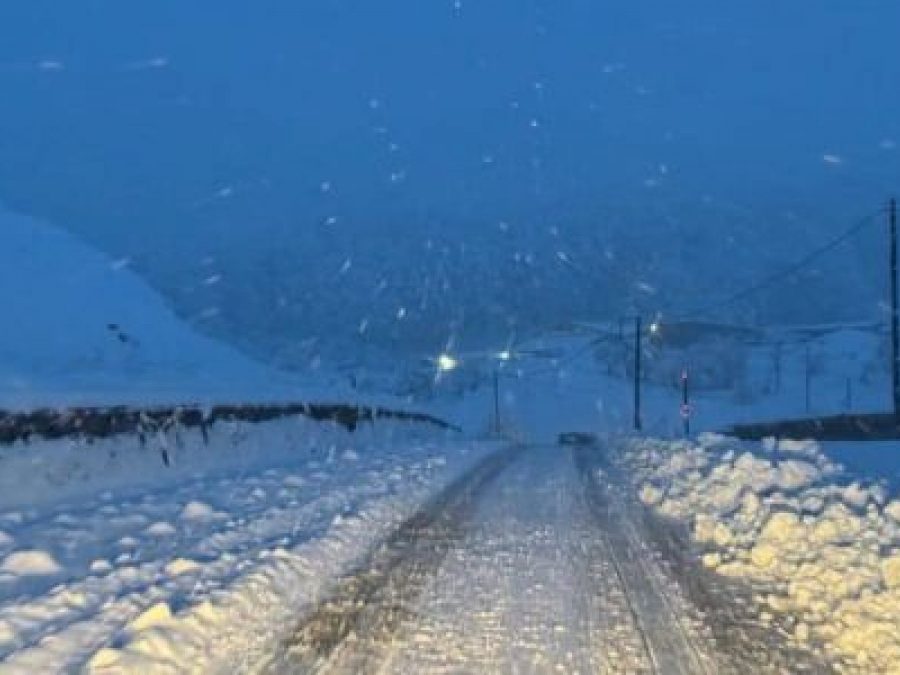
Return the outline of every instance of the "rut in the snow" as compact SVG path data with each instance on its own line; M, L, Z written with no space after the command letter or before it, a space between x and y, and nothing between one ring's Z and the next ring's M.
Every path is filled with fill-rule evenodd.
M599 525L598 534L605 540L611 565L624 593L629 610L640 636L654 673L689 675L720 672L721 667L711 655L712 651L701 633L688 625L687 605L678 606L659 567L650 562L645 542L637 535L627 508L627 500L615 493L612 484L600 480L600 456L596 448L577 448L575 452L575 461L584 482L587 501Z
M690 551L663 546L602 446L568 449L546 446L504 450L483 462L401 526L352 573L343 578L326 600L315 606L264 668L265 672L391 673L418 672L595 672L636 675L685 675L793 672L823 672L769 633L747 612L731 607L732 597L710 584Z
M330 596L318 605L295 630L282 651L266 667L266 672L315 672L344 641L360 635L383 642L409 617L413 603L426 580L432 575L452 547L463 538L478 495L522 450L518 447L510 447L497 452L470 470L404 523L386 540L371 552L365 561L338 582Z
M686 663L699 661L698 672L733 673L830 673L834 670L812 652L797 647L784 639L785 627L762 622L754 609L753 588L719 576L702 567L688 537L669 523L663 522L645 511L634 499L619 493L627 489L628 481L611 459L609 447L577 448L574 457L586 487L586 492L594 510L614 545L615 557L638 616L644 623L643 636L660 673L679 672L669 661L679 652ZM640 604L659 608L649 612L638 609ZM710 671L709 662L714 656L716 667Z

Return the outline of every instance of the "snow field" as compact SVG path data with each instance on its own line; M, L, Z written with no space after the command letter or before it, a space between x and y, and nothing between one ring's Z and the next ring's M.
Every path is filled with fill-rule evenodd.
M431 431L388 423L364 427L354 434L299 418L257 425L223 424L214 426L207 446L197 431L150 440L144 448L131 436L85 443L70 441L44 441L2 449L0 462L0 673L69 672L88 665L97 672L161 672L253 662L329 580L429 496L489 449L489 445L467 444ZM169 450L172 466L164 467L159 452L164 443Z
M165 300L134 271L129 260L114 260L60 229L7 211L0 204L0 285L4 290L4 312L13 319L0 334L0 409L15 410L82 405L218 404L275 401L364 401L341 378L319 370L301 375L286 373L253 361L234 348L198 333L203 318L179 318ZM369 396L366 401L398 408L395 396Z
M688 525L695 543L702 549L702 564L722 575L751 582L757 591L761 621L770 621L776 613L789 621L796 642L814 649L823 648L826 657L844 672L895 673L900 660L900 500L890 501L882 486L841 482L841 468L829 460L814 441L768 441L755 453L725 438L707 433L695 443L641 439L629 441L626 460L636 474L640 499L658 514Z

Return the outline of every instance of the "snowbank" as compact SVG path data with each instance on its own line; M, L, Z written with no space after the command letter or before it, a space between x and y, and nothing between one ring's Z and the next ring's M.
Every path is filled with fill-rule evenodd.
M250 665L271 649L305 604L311 602L334 578L429 497L493 448L427 430L385 421L353 433L300 418L257 424L220 424L211 429L208 446L197 433L151 439L145 447L129 436L84 444L59 440L1 449L0 472L0 669L4 673L75 672L89 664L98 672L134 672L231 670L235 663ZM168 447L171 461L167 468L159 457L161 447Z
M116 494L126 494L164 488L174 483L201 476L208 478L240 474L283 463L297 461L297 453L320 452L327 458L338 452L344 459L356 457L355 446L368 444L374 439L442 438L443 433L425 425L386 421L363 424L352 435L336 424L316 422L303 417L289 417L268 423L220 422L208 427L206 441L199 429L172 429L151 434L144 443L134 434L98 439L70 438L55 440L35 440L0 446L0 509L33 509L68 501L74 501L104 493L112 500ZM211 506L199 501L191 501L179 515L180 519L190 521L208 520L217 517ZM0 550L4 538L0 531Z
M752 582L757 589L762 621L776 613L789 617L795 640L811 648L824 648L827 657L847 671L893 673L900 662L900 500L889 501L883 487L839 483L840 467L827 460L814 442L766 442L761 452L748 452L736 443L714 435L704 435L698 443L632 440L626 458L638 477L639 498L659 514L687 524L696 543L701 547L703 564L722 575Z

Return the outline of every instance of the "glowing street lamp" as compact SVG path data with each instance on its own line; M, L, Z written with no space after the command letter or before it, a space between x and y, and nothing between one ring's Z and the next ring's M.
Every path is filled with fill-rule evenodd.
M459 365L458 360L449 354L444 353L439 355L437 358L436 363L438 371L444 373L454 371Z

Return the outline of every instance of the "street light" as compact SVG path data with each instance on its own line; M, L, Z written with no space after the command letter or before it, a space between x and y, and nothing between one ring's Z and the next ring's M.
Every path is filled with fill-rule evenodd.
M436 364L439 371L443 373L450 372L456 369L459 365L459 361L451 355L444 353L438 356L436 360Z

